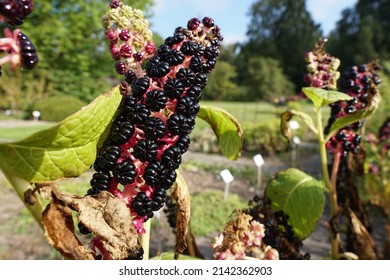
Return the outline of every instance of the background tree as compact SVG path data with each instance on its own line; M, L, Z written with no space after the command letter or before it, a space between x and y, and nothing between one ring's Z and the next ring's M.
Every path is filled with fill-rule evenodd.
M343 11L341 20L337 24L336 28L329 36L328 50L337 57L339 57L343 63L340 68L342 71L350 66L365 63L375 59L386 60L390 60L390 19L389 15L390 7L390 0L359 0L353 8L348 8Z
M294 92L294 84L291 82L289 80L284 73L278 61L270 57L265 57L258 56L250 58L248 62L248 75L246 81L248 88L249 95L248 96L248 100L256 100L254 101L263 100L271 102L277 97L292 95Z
M248 40L241 48L240 57L238 68L240 75L240 80L248 74L245 70L247 64L251 57L262 56L268 56L279 61L283 70L286 75L296 86L296 91L300 90L303 84L302 78L306 70L303 57L305 53L311 49L322 33L318 24L314 23L310 14L307 9L305 0L259 0L252 5L249 12L251 19L247 32Z

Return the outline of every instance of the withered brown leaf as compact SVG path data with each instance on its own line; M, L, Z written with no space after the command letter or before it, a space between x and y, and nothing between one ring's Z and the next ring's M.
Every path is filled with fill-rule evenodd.
M185 250L187 246L186 239L191 212L190 195L188 186L185 180L179 172L177 172L177 177L176 181L173 185L173 191L172 196L176 201L178 206L177 211L177 217L176 240L174 259L178 259L180 254Z
M351 233L356 241L353 249L354 253L359 256L359 259L368 260L373 260L378 259L378 255L375 248L375 242L370 235L365 227L359 219L353 212L352 210L348 209L349 220L351 227Z
M125 203L121 200L110 193L102 190L99 194L92 196L79 197L65 193L61 193L61 199L68 205L79 212L78 220L93 233L98 236L105 249L110 255L112 259L123 259L127 258L130 252L134 252L140 248L139 236L138 235L133 224L130 212Z
M46 237L49 243L67 259L90 260L94 260L94 254L86 249L74 233L74 225L70 208L54 195L53 196L52 202L47 206L42 215L42 224L43 222Z

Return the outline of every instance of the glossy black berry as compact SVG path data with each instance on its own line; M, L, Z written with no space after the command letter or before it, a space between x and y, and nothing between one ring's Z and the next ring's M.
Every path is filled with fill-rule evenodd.
M154 117L150 117L145 121L143 130L145 134L145 137L149 139L156 140L164 137L166 129L166 127L161 119Z
M203 63L202 58L199 56L193 56L190 61L189 67L194 73L198 73L202 71Z
M33 11L34 7L33 2L30 0L25 0L11 1L7 0L9 1L1 1L0 4L0 15L2 15L7 23L11 25L19 25L23 24L25 18Z
M193 127L195 123L194 119L190 118L188 118L185 116L181 114L175 114L171 115L167 122L168 128L170 132L174 135L178 135L183 136L181 135L189 134L193 128Z
M122 152L120 147L115 145L110 145L105 147L104 147L96 159L94 165L94 169L98 171L109 171L113 169Z
M184 55L189 56L195 55L198 50L200 46L200 45L194 42L190 41L186 41L181 45L180 50Z
M171 48L171 47L165 44L163 44L158 48L157 53L157 54L160 58L160 59L165 61L166 56L170 53L172 49Z
M107 191L109 188L109 183L111 176L109 172L107 171L99 171L95 173L94 173L91 180L90 179L90 184L95 193L105 190Z
M126 122L124 122L119 123L115 124L112 130L111 135L111 140L113 144L117 144L120 145L125 143L133 134L135 130L134 127L131 122L124 121Z
M347 114L351 114L356 112L356 107L353 105L349 105L344 108L344 112Z
M193 116L197 115L200 109L200 107L198 103L192 98L188 96L185 96L180 99L176 107L176 112L183 115L188 116Z
M206 74L202 73L200 73L196 75L194 83L194 86L197 86L201 88L202 90L206 85L208 80Z
M196 85L192 86L187 90L187 92L186 96L187 96L191 98L196 101L196 102L200 100L202 95L202 88Z
M121 162L116 164L113 170L113 176L116 181L123 185L130 184L134 182L136 175L137 177L137 172L134 164L129 160L124 160Z
M144 162L149 161L147 162L153 161L156 157L158 152L157 151L158 147L156 143L150 139L142 139L138 141L138 142L134 147L133 153L134 157L138 158L140 161Z
M173 79L168 79L164 85L164 88L163 88L166 95L171 99L176 99L180 98L184 90L184 84L181 79L175 78Z
M148 118L150 114L150 110L143 104L137 103L138 104L134 104L131 108L130 105L127 109L129 110L126 112L127 118L128 120L135 124L140 124L144 123L147 118Z
M39 60L36 50L34 45L30 40L24 33L20 32L19 31L18 38L19 43L21 50L21 65L24 69L28 69L30 70L34 68L37 64Z
M136 78L136 75L134 71L130 70L128 70L125 75L125 80L130 86Z
M176 147L177 146L173 146L164 151L164 152L162 156L162 163L166 168L174 170L178 168L181 163L181 156L182 154L180 148Z
M206 47L204 54L204 58L209 59L213 59L218 57L220 53L219 48L215 46L208 46L210 47Z
M188 149L190 145L190 139L189 135L184 135L182 136L181 136L175 145L175 146L179 148L182 154L184 154Z
M148 76L154 78L160 78L168 74L170 70L170 67L168 63L164 61L161 61L159 57L158 56L154 56L146 63L145 70Z
M131 85L132 90L132 94L136 97L143 96L147 91L149 87L150 83L148 78L144 77L143 78L139 78L134 80Z
M181 51L174 49L165 55L164 60L171 66L176 66L180 64L184 61L185 56L184 55Z
M157 112L166 107L166 102L167 104L168 99L164 92L164 91L159 90L155 89L148 92L147 92L146 96L145 105L152 111Z
M150 186L154 187L158 187L162 184L161 183L164 178L164 169L160 162L158 161L154 161L149 163L145 170L144 176L143 176L146 183Z
M190 86L194 83L195 79L195 74L191 69L187 68L182 68L177 72L176 77L176 78L180 78L185 86Z

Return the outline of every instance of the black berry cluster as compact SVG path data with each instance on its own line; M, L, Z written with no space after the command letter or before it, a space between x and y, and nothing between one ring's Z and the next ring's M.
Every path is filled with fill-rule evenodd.
M274 211L271 207L271 201L265 198L261 198L256 196L249 202L250 208L245 211L245 212L253 217L253 219L264 225L265 229L265 235L263 238L263 242L275 249L279 252L279 258L282 260L306 260L310 259L310 254L308 253L303 254L299 252L303 245L301 240L297 237L288 222L289 218L283 211Z
M134 69L134 55L125 62L119 61L116 67L125 79L121 84L122 100L108 136L94 163L94 173L90 182L91 187L86 194L93 195L105 190L124 200L133 216L133 222L139 234L144 232L143 223L150 218L165 205L167 197L166 192L176 180L176 169L180 166L182 154L186 152L190 144L189 134L194 127L202 90L206 86L207 80L206 74L214 68L218 56L222 38L219 29L209 17L202 21L191 19L188 24L189 28L177 28L172 36L167 37L160 47L148 53L150 57L144 56ZM122 54L126 54L128 44L122 43L129 38L143 35L125 28L119 29L111 22L106 33L112 43L116 40L116 45L121 44ZM120 2L111 1L113 13L121 14L121 9L130 10ZM144 41L145 47L151 42ZM141 52L145 55L145 48ZM109 17L110 21L115 17Z
M11 25L19 25L23 24L24 21L27 16L32 12L34 8L33 1L29 0L2 0L0 3L0 16L2 16L7 23Z
M349 95L353 99L346 101L341 101L331 104L331 114L324 132L328 134L331 126L337 119L364 109L368 106L373 93L373 88L381 82L381 80L377 72L376 72L380 67L376 63L366 64L349 68L341 77L338 82L339 91L343 92ZM338 131L330 140L327 144L327 148L334 153L340 153L345 156L350 152L357 153L361 142L361 137L358 132L363 125L363 120L360 120Z

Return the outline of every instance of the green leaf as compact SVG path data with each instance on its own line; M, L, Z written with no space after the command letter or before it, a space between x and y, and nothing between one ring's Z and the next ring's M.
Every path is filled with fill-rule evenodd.
M217 107L201 105L200 111L198 116L209 124L212 128L217 137L220 148L222 152L228 159L232 160L236 160L241 154L243 146L243 132L241 127L237 120L230 114L225 110Z
M24 179L30 182L39 183L50 181L65 177L77 177L90 168L94 161L96 156L97 145L101 136L111 121L121 101L121 95L118 86L107 94L103 94L98 97L90 104L51 128L40 131L20 141L0 144L0 165L1 169L5 169L11 174ZM58 106L66 106L66 104L58 104Z
M302 89L304 94L309 98L310 98L316 108L319 109L325 106L338 101L345 100L350 100L353 98L348 95L344 93L336 91L322 89L320 88L310 87L306 87Z
M317 134L318 132L317 128L316 128L312 119L309 115L303 112L295 110L290 110L281 114L281 132L283 136L290 140L291 140L292 134L291 130L289 126L289 121L295 116L301 118L308 127L310 128L313 133Z
M297 169L290 168L290 169L277 173L274 177L268 184L266 188L266 197L272 201L272 208L277 211L281 210L289 216L289 222L297 236L302 240L309 236L316 226L318 221L322 215L325 202L324 190L322 182L317 180L303 172Z

